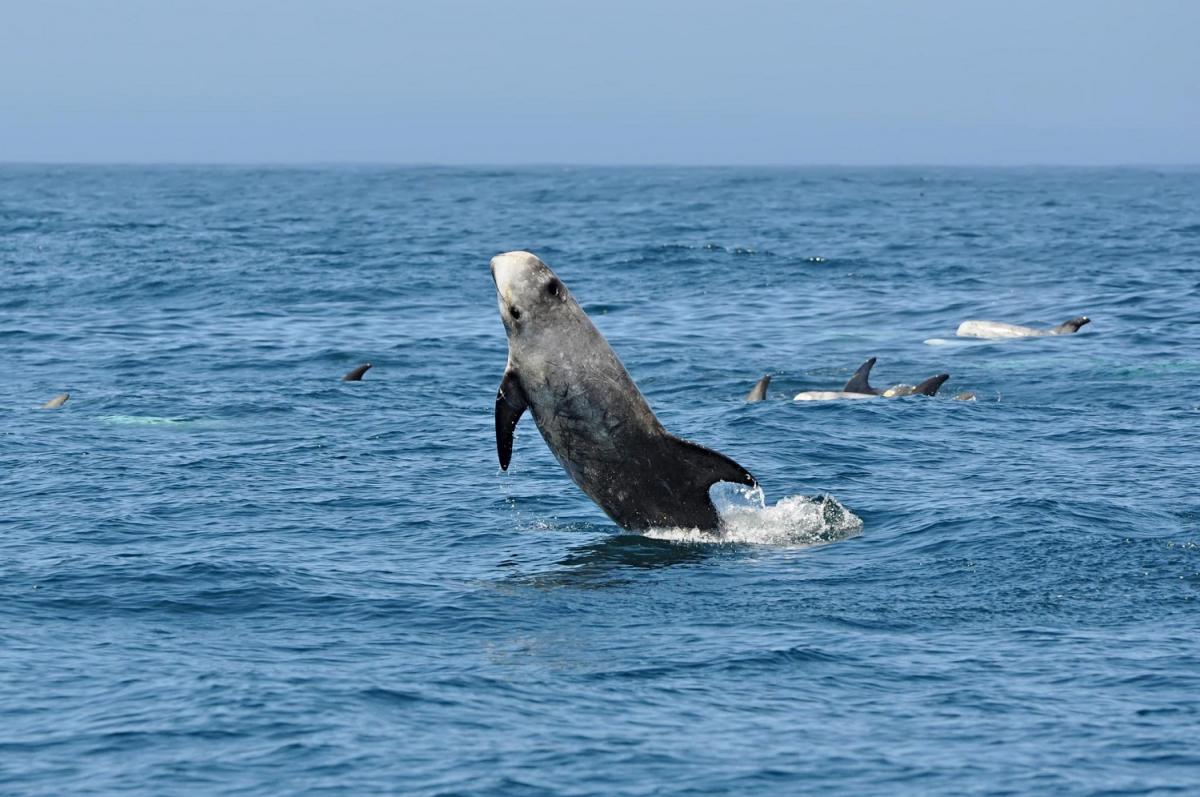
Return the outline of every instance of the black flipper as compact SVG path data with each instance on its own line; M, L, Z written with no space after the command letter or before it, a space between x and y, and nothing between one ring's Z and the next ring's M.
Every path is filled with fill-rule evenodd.
M501 468L506 470L511 460L514 430L521 416L527 408L528 404L518 376L513 370L507 370L498 389L495 406L495 422L497 451Z
M361 381L365 372L372 367L372 363L364 363L346 374L342 377L342 381Z
M856 393L874 395L881 395L882 391L874 388L869 385L869 378L870 372L876 362L877 358L871 357L862 364L843 388L843 392Z
M949 379L949 374L938 374L927 379L918 384L912 391L912 395L916 395L935 396L943 383Z
M762 377L755 385L745 398L746 402L756 402L766 400L767 389L772 377L769 374Z

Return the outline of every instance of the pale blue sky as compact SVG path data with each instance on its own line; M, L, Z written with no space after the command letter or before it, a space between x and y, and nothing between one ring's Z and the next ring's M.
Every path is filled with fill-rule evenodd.
M1200 163L1200 1L1016 0L977 2L971 0L659 2L529 0L386 2L375 0L0 0L0 161L754 164L1053 164Z

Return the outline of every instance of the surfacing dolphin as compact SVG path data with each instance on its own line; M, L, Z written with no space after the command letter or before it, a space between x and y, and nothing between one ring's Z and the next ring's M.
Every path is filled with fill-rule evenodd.
M766 399L768 387L770 383L772 376L769 374L763 376L754 386L744 399L748 403L759 402Z
M372 363L365 363L358 366L343 376L341 381L362 381L364 374L372 367Z
M62 407L70 397L70 393L63 393L55 396L41 405L40 408L45 409L56 409Z
M554 272L532 253L519 251L499 254L490 261L501 316L509 343L508 363L495 402L496 445L501 468L506 470L511 460L514 428L527 407L547 445L574 482L616 523L626 529L641 530L653 527L692 527L709 531L718 529L719 519L708 489L720 481L756 486L755 477L727 456L667 433L610 346Z
M968 320L961 323L956 331L956 336L993 339L1051 336L1073 334L1091 321L1087 316L1078 316L1049 329L1039 329L999 322L980 320Z
M932 396L936 395L942 384L949 379L949 374L938 374L927 379L916 385L898 384L885 389L876 388L870 385L869 378L871 370L877 361L876 357L871 357L863 363L840 391L806 391L799 393L793 399L797 401L819 401L868 398L877 397L892 398L911 395L921 395Z
M942 384L949 379L949 374L943 373L930 377L914 386L905 384L894 385L881 393L882 397L889 398L912 395L919 395L932 396L936 395Z

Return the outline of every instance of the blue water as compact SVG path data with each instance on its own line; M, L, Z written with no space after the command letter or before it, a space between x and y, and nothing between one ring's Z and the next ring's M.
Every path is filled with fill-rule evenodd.
M7 794L914 794L1160 794L1200 789L1200 170L739 169L113 168L4 166L0 174L0 792ZM864 521L860 535L809 547L766 538L707 544L621 533L568 479L526 418L507 474L497 469L491 412L507 349L487 265L492 255L519 247L534 250L557 271L612 344L668 429L729 454L759 477L769 501L828 492ZM870 355L877 386L951 373L939 397L803 404L789 400L798 390L835 389ZM940 346L967 317L1049 327L1082 312L1094 321L1075 336ZM768 402L745 405L743 395L764 372L776 374ZM338 379L359 362L375 363L361 384ZM72 397L56 412L37 406L64 390Z

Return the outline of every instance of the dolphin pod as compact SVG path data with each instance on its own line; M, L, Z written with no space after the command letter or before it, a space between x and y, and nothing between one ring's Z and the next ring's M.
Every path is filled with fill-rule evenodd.
M874 356L863 363L840 391L804 391L793 396L795 401L819 401L872 398L878 397L891 398L912 395L935 396L942 384L949 379L949 374L940 374L930 377L915 385L897 384L885 389L876 388L870 385L869 378L871 371L877 360Z
M372 363L365 363L358 366L343 376L340 381L361 381L365 373L372 367ZM44 403L40 405L39 409L56 409L61 408L70 398L70 393L62 393L53 397Z

